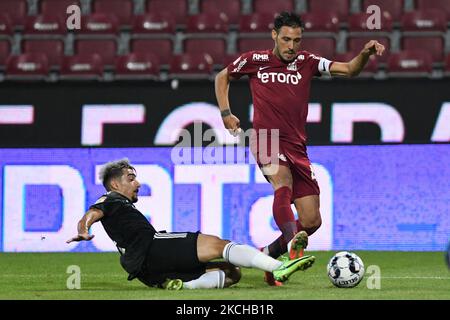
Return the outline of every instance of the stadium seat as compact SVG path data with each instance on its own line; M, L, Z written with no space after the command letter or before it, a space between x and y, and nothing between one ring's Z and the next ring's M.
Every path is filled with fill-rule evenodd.
M7 59L10 54L11 50L11 45L9 41L7 40L0 40L0 66L4 66L6 63Z
M133 53L123 56L119 56L116 61L115 74L115 79L158 79L160 72L160 66L158 57L150 53Z
M212 69L213 63L212 59L208 55L204 55L190 54L185 53L180 55L175 55L171 58L169 72L169 78L210 78L212 74Z
M93 5L93 12L96 13L112 14L117 18L119 25L130 25L131 21L134 11L134 7L133 0L94 0Z
M65 34L67 29L64 23L59 16L38 15L36 16L31 16L27 17L24 29L23 34L27 36L37 36L41 38L61 37Z
M403 31L431 31L446 32L447 28L447 20L445 11L434 9L428 9L426 10L414 11L408 12L403 15L401 23Z
M205 14L209 14L222 13L226 15L228 19L228 24L238 24L239 22L241 11L241 4L240 0L201 0L200 5L200 12Z
M361 73L361 75L365 76L371 76L378 71L378 62L377 58L373 54L369 59L365 67ZM345 53L341 53L334 56L333 60L339 62L348 62L350 61L360 53L358 52L347 52Z
M62 61L62 58L64 54L64 45L63 41L59 40L35 40L28 39L22 41L22 53L40 53L45 54L48 60L48 65L52 67L59 67Z
M222 39L186 39L184 42L184 52L188 53L192 55L198 55L209 54L212 59L214 64L218 64L222 65L224 63L224 59L226 52L226 42Z
M444 54L444 39L438 36L436 37L403 37L401 43L402 41L402 49L407 51L414 50L418 48L423 48L427 50L431 54L433 62L442 62Z
M420 74L421 75L430 73L432 70L432 58L431 54L426 51L422 50L415 50L413 51L403 51L396 53L391 54L388 60L387 69L388 73L392 75L398 75L403 74L416 75Z
M313 38L305 37L302 40L301 49L328 59L332 59L335 54L335 45L336 43L334 39L330 38L312 37Z
M11 56L7 59L5 75L5 79L20 79L41 80L45 78L49 73L49 66L47 58L45 54L41 53L28 53L24 54Z
M239 21L239 27L238 27L241 37L243 33L248 33L253 36L255 33L263 33L266 38L269 35L274 26L274 13L254 13L249 15L242 15Z
M0 13L8 15L10 19L12 27L22 26L25 24L25 20L27 15L28 6L27 5L27 0L0 0Z
M174 15L175 19L177 25L186 25L186 19L188 15L188 0L147 0L146 8L148 13L153 13L170 12Z
M403 14L404 10L404 0L388 0L390 1L382 0L364 0L362 7L362 12L367 12L367 7L373 5L379 6L382 12L382 16L395 22L399 22Z
M10 20L9 15L0 13L0 38L12 38L12 37L14 34L13 28L11 22L11 18Z
M449 53L446 57L445 62L444 69L446 73L450 74L450 55Z
M308 0L308 12L320 13L321 12L332 12L338 15L339 20L346 21L346 19L349 14L349 0Z
M268 13L274 15L279 13L283 11L293 11L295 10L294 3L292 0L253 0L253 12L258 13Z
M150 53L154 54L162 65L168 65L171 57L173 53L173 44L171 40L165 39L136 39L131 41L131 53Z
M390 54L390 40L388 37L380 36L363 36L365 37L358 36L352 37L354 36L347 38L347 52L360 52L368 41L372 40L376 40L380 43L385 46L385 51L382 56L377 56L378 61L383 63L387 62L389 54Z
M60 73L60 79L64 80L73 79L86 80L93 79L98 80L102 78L104 69L103 63L101 57L97 54L79 54L81 55L69 56L65 56L62 63Z
M93 36L100 35L103 37L108 35L113 37L119 33L119 26L118 19L112 14L97 13L95 14L87 15L82 17L81 22L81 30L75 30L75 33L78 37L79 35L88 36Z
M224 60L224 62L223 66L226 67L231 63L232 63L237 59L239 58L241 54L240 53L236 53L234 54L229 54L225 55Z
M211 33L224 34L228 32L228 19L225 15L215 12L216 13L201 14L189 16L187 22L186 33Z
M117 53L117 44L115 40L103 39L86 39L82 40L76 40L74 44L74 50L76 55L83 55L98 54L101 58L105 66L113 66L115 62L115 58Z
M237 49L238 53L242 53L250 51L259 50L272 50L274 46L274 42L270 37L268 34L267 38L244 38L238 39L237 45Z
M335 33L339 32L339 20L338 15L332 12L315 12L311 13L306 13L301 16L305 26L305 31L310 32L328 32Z
M152 34L156 36L163 35L172 36L173 33L175 33L175 18L169 13L147 13L147 14L135 16L132 23L132 36L139 35L150 35Z
M59 17L65 21L68 16L67 12L67 8L72 5L77 5L81 10L81 4L80 0L40 0L39 5L39 13L40 13L47 16L57 16Z
M449 19L450 21L450 8L449 1L447 0L416 0L416 8L419 10L436 9L445 12L447 15L447 19Z
M348 19L348 24L349 32L354 33L358 32L359 33L370 33L372 36L374 32L391 32L393 29L393 20L387 15L382 15L380 21L380 29L377 29L372 26L367 27L367 22L370 15L366 13L357 13L349 16ZM369 27L373 28L374 29L369 29Z

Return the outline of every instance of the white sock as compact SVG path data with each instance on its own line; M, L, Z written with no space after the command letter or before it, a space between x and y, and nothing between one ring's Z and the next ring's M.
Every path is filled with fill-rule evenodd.
M220 270L213 271L207 272L198 278L187 282L183 282L183 288L188 289L206 289L219 288L223 288L225 283L225 275L224 271Z
M274 259L253 247L247 245L243 245L232 242L229 242L225 247L223 251L223 257L226 261L231 263L237 266L244 267L248 267L257 268L266 271L271 272L281 266L283 262Z

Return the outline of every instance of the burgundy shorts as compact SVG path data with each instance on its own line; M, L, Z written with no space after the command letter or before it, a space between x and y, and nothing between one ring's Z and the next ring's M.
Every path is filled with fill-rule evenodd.
M311 195L319 195L320 191L319 186L313 172L311 163L303 146L279 140L277 149L269 140L267 143L263 142L258 145L256 138L252 138L250 144L251 151L257 163L261 167L274 163L288 167L291 172L293 181L292 190L293 188L292 202L296 199ZM269 181L267 176L264 177Z

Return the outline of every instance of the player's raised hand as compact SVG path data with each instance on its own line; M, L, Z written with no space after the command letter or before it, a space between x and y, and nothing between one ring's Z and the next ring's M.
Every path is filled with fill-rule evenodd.
M384 45L380 44L378 41L374 40L370 40L369 42L365 44L363 51L365 53L371 55L375 54L379 56L381 56L383 53L385 49Z
M83 241L90 241L93 237L94 239L94 235L90 235L89 233L82 233L84 234L79 234L76 236L66 241L66 243L76 242Z
M241 131L240 124L240 120L235 115L231 114L228 115L222 118L225 128L234 136L238 136Z

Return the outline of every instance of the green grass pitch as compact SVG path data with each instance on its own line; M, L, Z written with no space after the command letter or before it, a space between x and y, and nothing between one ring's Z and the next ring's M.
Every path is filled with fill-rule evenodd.
M378 265L381 272L380 289L368 289L368 282L375 284L374 280L368 272L357 287L349 289L335 288L329 281L326 274L326 264L334 252L308 252L315 255L317 259L312 268L304 272L299 272L293 275L287 284L282 287L267 287L262 279L263 272L252 269L243 269L243 276L240 283L230 288L219 290L183 290L175 292L146 287L137 280L126 281L127 273L120 267L118 254L114 253L0 253L0 299L44 299L48 300L69 299L143 299L210 300L214 299L235 300L268 300L341 299L418 299L422 300L435 299L450 299L450 272L445 263L443 252L402 252L354 251L363 259L366 268L371 265ZM67 281L71 274L67 272L67 268L72 265L79 266L81 273L81 289L67 289Z

